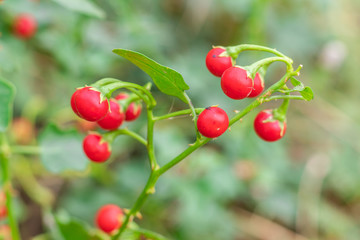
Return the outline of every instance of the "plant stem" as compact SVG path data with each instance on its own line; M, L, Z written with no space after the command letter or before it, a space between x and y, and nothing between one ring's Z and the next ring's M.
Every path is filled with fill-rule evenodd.
M160 116L156 117L154 117L154 121L164 120L167 119L171 119L173 117L184 115L188 115L192 113L194 111L190 109L184 109L186 110L182 110L174 112ZM201 112L205 109L203 108L194 108L196 114L202 113Z
M105 93L105 95L109 98L114 91L121 88L126 88L138 95L146 104L148 108L152 109L156 105L156 101L155 100L149 91L145 88L137 84L126 82L121 81L113 78L105 78L98 81L106 81L104 80L113 81L114 82L107 84L103 86L101 86L101 90ZM140 92L137 91L133 91L133 89L140 90L144 95L138 93ZM146 97L143 96L145 95Z
M280 57L285 57L287 56L283 54L275 49L270 48L258 45L248 44L241 44L243 45L231 46L226 48L230 55L235 59L236 59L239 54L243 51L253 50L257 51L261 51L268 52L272 53Z
M1 171L2 175L3 189L5 193L6 199L6 206L8 213L8 219L11 230L11 232L12 240L20 240L20 236L17 223L16 220L13 206L11 192L12 188L10 170L9 162L10 150L6 137L4 133L0 133L0 155Z
M154 143L153 139L154 129L154 118L152 110L149 110L148 108L147 113L148 125L147 130L148 128L147 135L147 145L148 155L150 163L151 169L153 172L157 167L158 169L158 165L156 161L154 149Z
M105 133L104 136L107 139L111 142L119 135L126 135L130 136L142 144L146 146L147 146L147 141L141 136L134 132L130 130L125 128L126 129L119 129Z
M188 95L184 92L184 95L187 101L191 111L191 113L193 117L192 122L193 120L196 134L196 139L200 139L201 137L201 136L197 128L197 116L196 111L193 105L191 100Z
M132 221L133 216L135 216L142 206L149 195L154 193L155 191L155 186L156 182L160 175L159 174L158 170L154 170L156 171L151 171L150 175L146 184L144 188L133 206L129 212L126 216L122 225L118 232L112 238L112 240L117 240L121 235L126 228L129 222Z
M273 100L284 99L299 100L305 100L305 98L299 95L279 95L275 96L267 97L264 101L264 102L268 102Z

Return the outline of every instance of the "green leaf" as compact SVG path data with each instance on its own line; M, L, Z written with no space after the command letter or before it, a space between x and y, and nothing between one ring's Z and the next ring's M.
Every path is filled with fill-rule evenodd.
M142 54L134 51L123 49L114 49L113 52L127 59L137 66L151 77L153 81L160 91L168 95L175 96L182 100L183 102L187 103L187 100L184 94L184 91L189 89L189 86L185 82L181 74L174 70L168 67L162 65Z
M71 10L85 14L96 17L100 18L104 18L105 16L105 12L89 0L52 0L55 2Z
M301 96L303 96L304 97L306 101L308 101L312 100L314 96L313 97L313 92L311 88L309 87L305 87L304 90L300 91Z
M59 173L67 170L71 170L80 171L85 170L89 162L82 150L82 136L75 131L65 131L61 130L53 124L49 124L46 128L42 133L40 137L41 160L46 169L54 173Z
M90 227L84 222L81 221L74 218L70 217L68 213L64 211L60 211L55 217L56 222L59 230L61 234L64 239L88 240L99 240L107 238L106 236L101 234L96 231L91 231Z
M295 87L291 90L297 91L301 91L304 90L305 87L304 86L302 82L293 77L291 77L290 80L292 84Z
M8 127L12 119L13 103L14 102L15 88L12 83L4 79L0 78L0 132L5 132Z

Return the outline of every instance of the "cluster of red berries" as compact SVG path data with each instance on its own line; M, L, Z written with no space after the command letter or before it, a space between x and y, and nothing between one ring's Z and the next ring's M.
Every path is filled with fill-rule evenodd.
M130 97L127 93L119 93L116 97L109 100L97 89L93 87L87 86L77 89L73 94L71 100L71 106L74 112L80 117L88 121L97 123L103 130L115 130L119 128L124 121L135 121L139 116L142 109L142 105L136 101L130 103L125 110L121 103ZM91 133L84 138L83 147L85 153L89 159L95 162L104 162L110 157L111 151L109 143L105 141L101 135L96 133Z
M247 98L254 98L260 95L264 89L264 81L258 71L253 79L249 76L249 72L239 66L234 65L234 61L227 53L225 48L215 47L209 51L206 57L206 65L209 71L214 75L221 78L221 87L224 93L229 97L236 100ZM208 107L198 116L197 126L200 133L205 137L214 138L219 136L227 130L229 123L228 117L225 111L217 107ZM275 141L281 139L286 130L286 122L283 122L275 118L273 114L273 110L264 110L257 115L254 122L254 127L255 131L259 137L266 141Z

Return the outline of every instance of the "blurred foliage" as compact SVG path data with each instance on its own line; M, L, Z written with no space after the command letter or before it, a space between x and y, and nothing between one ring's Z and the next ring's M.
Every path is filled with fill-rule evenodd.
M245 0L241 1L225 0L183 0L123 1L57 0L52 1L28 0L2 0L0 6L0 76L11 81L17 88L14 113L16 117L24 117L32 122L37 136L41 132L40 144L59 144L63 153L79 151L78 136L71 131L80 123L69 107L71 95L75 88L91 83L103 77L113 77L144 85L150 78L125 60L112 53L114 48L125 48L144 53L164 65L179 71L190 88L187 92L197 108L218 104L230 113L245 106L248 100L234 101L227 98L219 88L219 80L207 72L204 62L207 51L214 45L233 45L243 43L264 44L277 49L294 59L295 64L304 64L300 79L312 87L316 96L312 102L292 102L288 115L288 130L284 139L275 143L266 143L257 138L251 126L256 112L250 114L220 138L212 141L160 178L155 195L151 196L142 211L143 219L137 222L142 227L155 230L172 239L238 239L295 239L294 232L306 239L336 239L359 240L360 196L360 114L358 110L360 82L357 78L360 74L360 35L359 20L360 2L353 0ZM92 226L95 212L103 204L114 203L129 209L140 192L149 173L146 152L141 145L122 135L113 145L114 155L111 162L103 165L90 164L84 172L51 174L47 172L36 157L26 157L39 185L55 195L55 208L60 214L66 212ZM193 139L193 126L190 118L176 118L156 125L156 151L161 165L183 150ZM21 171L15 171L22 233L25 240L50 228L40 209L34 205L33 193L23 184ZM16 15L23 12L30 13L38 20L38 33L28 41L17 39L12 33L12 21ZM158 104L156 111L163 113L186 107L180 100L163 95L154 86L153 91ZM45 127L51 123L55 123L68 131L68 137L78 143L72 144L68 140L52 142L46 140L61 132L53 126ZM60 154L51 167L61 169L61 161L70 161L83 170L83 154L76 159L69 159ZM270 68L265 80L267 87L282 75L283 69L280 65ZM146 117L144 113L138 121L124 125L144 135ZM237 63L245 66L261 56L255 53L242 53ZM77 234L86 234L77 221L65 218L62 229L75 226ZM16 168L23 158L15 156L11 167ZM263 108L270 108L276 104L266 104ZM28 222L34 222L39 227L34 227ZM36 144L37 140L33 139L30 144Z

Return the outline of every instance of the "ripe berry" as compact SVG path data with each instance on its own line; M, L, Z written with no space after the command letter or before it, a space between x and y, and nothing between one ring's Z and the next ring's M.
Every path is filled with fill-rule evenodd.
M96 162L103 162L107 160L110 156L111 154L111 150L109 144L104 140L103 139L101 135L95 134L89 134L84 138L83 143L83 148L85 153L90 160Z
M117 206L113 204L107 204L109 205L105 205L99 209L96 215L96 220L95 220L98 227L102 230L107 233L110 233L120 228L122 224L123 213L121 209Z
M33 16L28 14L21 14L16 17L14 22L13 29L15 35L20 38L25 39L31 38L35 33L37 29L37 22Z
M4 192L0 192L0 221L3 218L7 216L6 200L6 197Z
M252 91L248 97L251 98L257 97L257 96L261 94L261 93L264 89L264 82L262 78L259 73L256 73L256 74L254 78L254 83Z
M227 56L218 56L224 52L226 52L224 48L217 47L212 49L207 53L206 60L205 60L208 70L214 75L218 77L221 77L225 70L233 66L233 62L231 57Z
M86 120L91 121L98 121L105 117L108 112L109 108L109 104L107 99L102 96L101 92L91 87L84 87L76 90L73 94L71 100L71 106L74 112L80 117Z
M264 110L259 113L256 117L254 121L254 127L255 131L259 137L266 141L273 142L271 141L276 141L283 137L286 131L286 121L282 122L278 120L274 119L273 112L273 110L269 109L268 110Z
M209 107L202 111L198 117L197 123L197 127L200 133L204 136L210 138L214 138L218 137L224 133L227 129L229 125L229 119L225 111L222 109L218 107Z
M137 119L139 117L141 113L142 107L141 103L137 102L133 102L129 104L125 112L125 120L128 121L133 121ZM130 96L126 93L119 93L115 98L115 99L120 100L124 100L128 98Z
M124 121L125 115L122 110L120 106L115 100L111 99L110 102L110 111L104 118L97 122L101 128L105 129L106 130L114 130L118 128L122 123Z
M236 100L243 99L249 96L253 88L254 83L252 79L247 75L247 70L243 69L238 66L234 66L226 70L223 74L221 78L221 87L224 93L229 97Z

